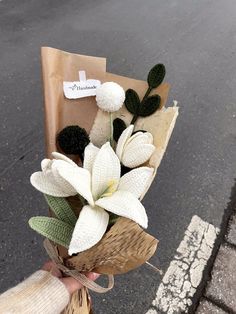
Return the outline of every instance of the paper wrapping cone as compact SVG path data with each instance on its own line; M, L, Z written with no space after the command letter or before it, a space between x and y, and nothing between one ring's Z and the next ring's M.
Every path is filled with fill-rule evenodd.
M120 274L125 273L141 265L151 258L154 253L155 253L158 241L153 237L144 231L139 225L128 219L124 218L119 218L109 231L104 235L103 239L90 249L80 253L79 255L65 259L65 265L76 269L81 272L93 271L102 274Z
M92 314L91 301L88 291L86 288L83 288L76 292L71 296L70 302L63 311L62 314Z
M86 72L87 79L96 78L104 82L106 73L106 59L69 53L56 49L47 47L43 47L41 50L43 84L44 90L45 112L45 130L47 155L51 158L51 152L57 150L56 147L55 137L58 131L69 125L79 125L84 128L89 132L92 126L97 113L97 108L95 100L95 97L88 97L77 100L70 100L65 98L63 92L63 81L75 81L79 79L79 70L85 70Z
M147 83L142 81L116 75L110 73L106 73L106 60L103 58L92 57L73 54L47 47L43 47L41 52L42 54L42 69L44 86L45 106L45 126L47 155L50 159L52 151L56 151L56 135L60 130L69 125L79 125L85 128L90 135L90 139L95 145L100 146L107 141L107 138L110 131L109 126L109 118L108 114L98 110L94 97L89 97L76 100L69 100L64 97L63 92L63 81L71 81L78 80L78 71L85 70L88 79L98 79L103 82L108 81L114 81L121 85L124 89L133 88L142 98L147 88ZM139 266L151 257L154 253L156 249L158 241L153 237L142 230L136 223L124 218L119 218L115 225L107 232L99 243L90 249L81 253L74 257L69 258L64 250L60 248L60 255L65 257L65 264L71 267L74 267L80 271L91 270L106 274L111 274L122 273ZM149 162L150 166L155 168L156 172L166 148L178 114L178 108L174 107L164 108L167 98L169 89L169 85L165 83L152 92L160 94L162 108L153 115L146 118L139 118L136 124L136 129L143 129L152 133L156 149ZM86 314L91 311L87 290L83 289L83 297L79 299L77 294L73 296L72 300L63 313L81 313ZM119 112L115 113L114 117L120 117L129 124L132 118L124 106Z

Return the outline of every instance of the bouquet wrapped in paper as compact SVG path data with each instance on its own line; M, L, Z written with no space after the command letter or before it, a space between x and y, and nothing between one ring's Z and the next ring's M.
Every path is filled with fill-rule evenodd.
M127 272L147 262L156 251L158 240L145 231L148 226L148 212L141 203L155 176L173 130L178 112L178 106L165 107L170 84L164 83L165 66L159 63L150 70L146 82L120 76L106 72L106 59L73 54L51 48L44 47L42 51L42 62L45 104L45 121L47 158L42 161L41 170L31 175L31 182L34 187L44 194L50 209L50 217L32 217L29 222L32 228L46 237L45 247L49 255L63 272L79 280L86 287L73 295L70 303L64 313L89 313L91 309L87 288L103 293L113 287L113 275ZM88 280L84 274L91 271L110 276L108 288L104 288Z

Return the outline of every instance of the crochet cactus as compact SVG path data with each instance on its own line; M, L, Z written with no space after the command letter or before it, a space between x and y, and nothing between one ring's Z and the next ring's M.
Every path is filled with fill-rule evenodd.
M37 232L52 241L67 248L68 248L72 237L73 230L74 228L68 224L55 218L52 218L40 216L38 216L30 218L29 223L30 227Z
M62 221L74 227L76 223L77 219L77 218L74 213L68 202L64 199L66 198L58 197L56 197L45 194L44 195L46 200L49 206L57 218Z

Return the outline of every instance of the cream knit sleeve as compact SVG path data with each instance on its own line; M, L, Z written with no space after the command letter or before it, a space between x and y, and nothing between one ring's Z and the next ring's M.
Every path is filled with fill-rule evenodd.
M61 312L65 307L69 301L70 296L68 291L62 282L57 278L52 275L48 272L43 270L39 270L33 274L23 282L12 288L0 295L0 314L10 314L14 313L21 314L57 314Z

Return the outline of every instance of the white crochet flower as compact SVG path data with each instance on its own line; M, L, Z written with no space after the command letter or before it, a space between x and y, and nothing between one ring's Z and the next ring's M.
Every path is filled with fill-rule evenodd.
M43 161L43 172L36 172L31 177L31 182L36 189L47 194L57 196L65 196L74 195L78 193L86 199L88 204L83 207L81 211L73 232L72 238L69 247L69 254L71 255L88 249L95 245L102 237L107 229L109 218L107 211L133 220L144 228L147 228L148 221L145 209L139 200L139 198L146 189L150 182L154 169L147 167L142 167L135 169L120 177L120 163L118 158L108 142L99 149L90 143L85 150L85 156L83 168L78 166L67 158L60 154L53 154L57 159L52 161L48 160ZM60 190L63 195L58 195Z
M125 129L122 133L118 141L116 149L116 153L120 160L123 165L130 168L135 168L149 160L151 156L155 150L155 146L153 144L153 137L151 133L147 132L138 132L132 135L134 127L134 125L131 125Z
M41 192L50 195L57 197L64 197L73 196L79 193L82 195L85 193L82 190L79 192L67 181L59 174L58 167L58 162L63 162L63 164L67 164L77 170L77 175L80 171L80 177L87 185L91 180L90 175L71 160L64 155L53 151L52 155L54 158L53 160L47 159L42 160L41 165L42 171L36 172L32 174L30 180L32 185Z
M110 112L114 112L119 110L122 106L124 102L125 98L125 93L123 88L118 84L114 82L106 82L101 85L101 86L97 88L96 93L96 99L98 107L104 111Z

